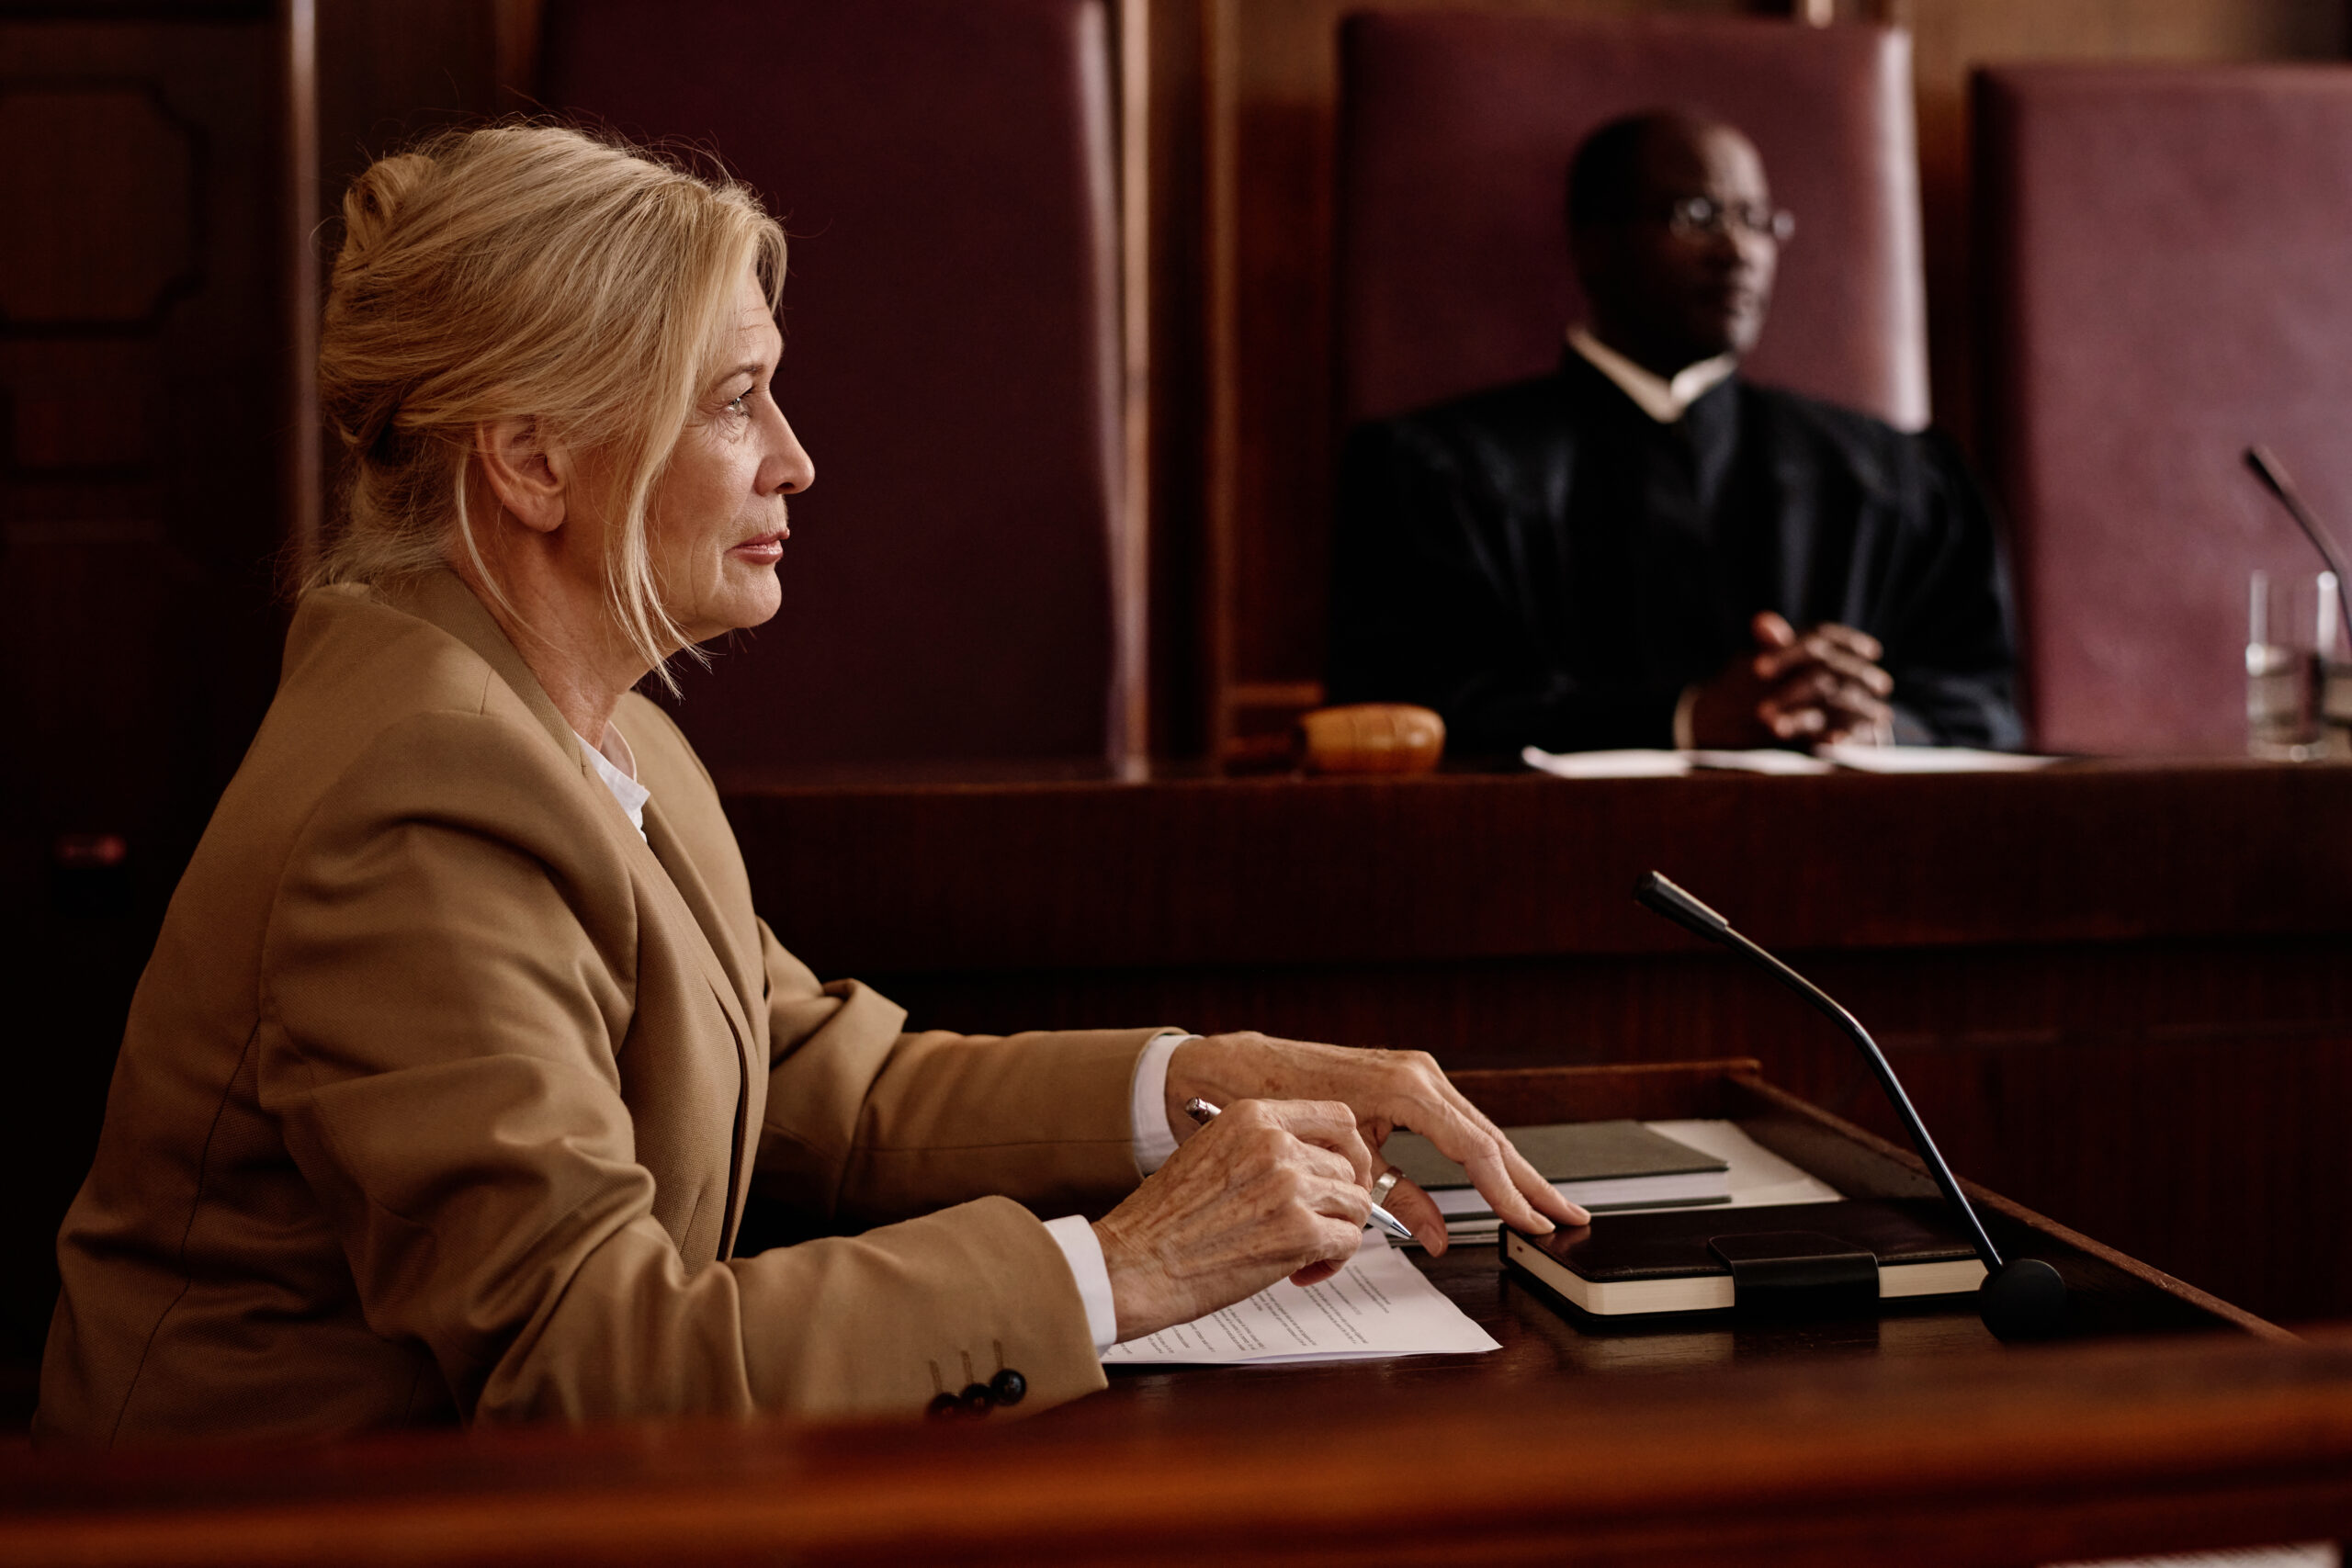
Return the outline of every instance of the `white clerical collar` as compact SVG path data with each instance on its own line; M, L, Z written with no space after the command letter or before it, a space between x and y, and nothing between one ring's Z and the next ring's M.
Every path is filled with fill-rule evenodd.
M633 753L627 741L615 726L605 726L604 744L597 747L575 733L597 774L643 839L646 835L644 825L644 809L650 794L637 779Z
M1582 324L1568 331L1568 345L1624 392L1645 413L1662 425L1677 423L1692 403L1733 374L1737 366L1737 355L1729 353L1688 366L1668 380L1601 343Z

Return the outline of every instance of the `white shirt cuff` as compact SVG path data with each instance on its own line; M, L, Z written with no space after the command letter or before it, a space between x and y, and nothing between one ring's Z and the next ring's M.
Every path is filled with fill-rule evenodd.
M1064 1254L1084 1305L1089 1329L1099 1356L1117 1343L1115 1305L1101 1245L1088 1220L1074 1214L1046 1223L1046 1228Z
M1178 1145L1175 1134L1169 1125L1165 1101L1167 1072L1175 1048L1200 1036L1177 1031L1166 1031L1151 1039L1137 1057L1131 1082L1131 1126L1136 1161L1140 1174L1148 1177L1170 1157Z
M1678 701L1672 719L1672 739L1674 748L1679 750L1690 750L1694 749L1692 716L1702 688L1697 683L1685 688Z

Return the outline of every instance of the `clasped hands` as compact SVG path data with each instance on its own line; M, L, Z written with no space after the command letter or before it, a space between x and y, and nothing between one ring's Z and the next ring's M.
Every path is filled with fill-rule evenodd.
M1826 622L1800 632L1777 613L1762 612L1750 622L1757 651L1734 658L1719 674L1701 687L1690 711L1690 739L1698 747L1736 749L1792 742L1885 741L1892 738L1893 711L1886 700L1893 691L1893 678L1877 663L1884 655L1879 641L1856 628Z
M1180 1146L1161 1168L1094 1226L1109 1275L1122 1341L1188 1321L1241 1300L1284 1276L1304 1286L1330 1277L1353 1256L1369 1213L1371 1182L1386 1168L1376 1153L1392 1130L1408 1126L1461 1165L1504 1223L1534 1235L1588 1221L1585 1211L1561 1198L1487 1118L1459 1093L1426 1053L1341 1048L1243 1032L1190 1040L1170 1055L1165 1110ZM1401 1179L1384 1204L1435 1255L1446 1250L1444 1220L1430 1196ZM1193 1096L1216 1103L1224 1113L1203 1128L1181 1110Z

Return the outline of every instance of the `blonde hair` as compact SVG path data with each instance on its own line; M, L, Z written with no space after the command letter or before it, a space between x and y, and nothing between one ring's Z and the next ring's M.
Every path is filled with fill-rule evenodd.
M597 451L609 462L620 525L607 532L606 595L617 626L657 670L687 639L662 604L647 544L649 498L693 412L744 266L754 266L774 307L784 277L785 234L748 189L722 175L706 178L636 148L548 124L509 122L439 135L368 167L347 192L321 338L319 380L323 412L346 454L337 503L306 587L339 583L391 584L463 558L506 608L467 502L476 425L526 416L576 452Z

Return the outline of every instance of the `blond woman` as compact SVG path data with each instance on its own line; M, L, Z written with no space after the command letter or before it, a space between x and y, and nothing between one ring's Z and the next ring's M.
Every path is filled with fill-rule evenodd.
M902 1010L852 980L821 986L760 920L716 791L680 732L633 688L684 649L775 613L791 497L815 474L774 398L783 235L744 189L554 127L505 125L447 137L370 167L350 191L322 334L319 380L350 475L335 527L290 625L280 690L179 887L133 1006L94 1167L67 1218L37 1428L45 1438L104 1443L202 1434L338 1433L397 1424L781 1411L824 1416L1044 1406L1102 1386L1101 1348L1342 1262L1355 1248L1381 1136L1409 1123L1464 1158L1500 1213L1538 1230L1566 1207L1424 1056L1147 1029L978 1037L904 1031ZM754 1183L835 1236L745 1256L736 1233ZM1391 1205L1442 1247L1434 1206L1407 1186ZM1230 1109L1198 1133L1175 1109L1197 1094Z

